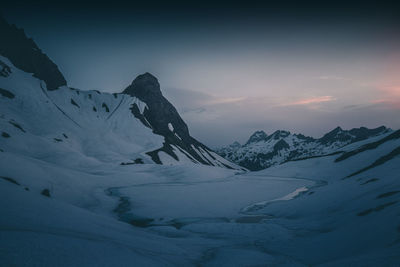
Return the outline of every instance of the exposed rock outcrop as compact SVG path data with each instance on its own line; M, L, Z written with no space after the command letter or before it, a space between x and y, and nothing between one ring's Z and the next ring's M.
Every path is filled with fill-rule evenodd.
M10 25L0 16L0 32L1 36L0 49L0 54L8 58L15 66L24 71L29 73L33 73L34 76L42 80L46 83L48 90L55 90L59 87L67 84L67 82L55 63L45 54L41 51L34 41L26 36L24 30L18 28L14 25ZM1 73L6 73L7 70L2 63L0 66L2 68Z

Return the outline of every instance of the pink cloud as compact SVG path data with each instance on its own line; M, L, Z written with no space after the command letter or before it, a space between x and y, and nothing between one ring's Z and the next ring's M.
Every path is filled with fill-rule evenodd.
M400 109L400 86L385 86L379 88L380 95L379 98L371 101L374 104L383 104L391 108Z
M337 99L331 96L320 96L318 97L314 97L302 99L292 102L284 104L283 104L284 106L299 105L305 105L316 104L326 102L330 102L335 100Z

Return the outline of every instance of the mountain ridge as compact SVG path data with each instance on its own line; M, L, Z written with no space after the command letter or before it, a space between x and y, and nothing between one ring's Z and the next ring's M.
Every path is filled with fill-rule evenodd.
M2 35L2 40L0 43L0 54L8 58L14 66L26 72L31 73L36 77L46 82L47 90L55 90L62 86L67 85L67 82L63 75L58 68L58 66L45 54L42 51L32 39L27 37L23 29L21 29L14 25L10 24L0 15L0 31Z
M163 147L147 153L152 157L155 162L161 163L158 153L162 151L176 158L172 148L173 146L181 148L187 152L189 158L206 165L214 165L211 161L216 160L214 155L211 154L211 149L190 136L188 127L181 117L176 109L163 95L157 78L147 71L146 73L137 76L133 81L122 93L135 97L146 103L147 107L144 110L143 115L139 114L134 110L131 111L136 117L144 119L152 129L154 133L164 136L165 140ZM198 151L203 151L207 156L201 156ZM228 168L232 168L230 166L220 162L223 165Z
M340 151L341 148L349 144L368 139L372 137L381 135L392 132L392 129L381 126L373 129L369 129L365 127L355 128L348 130L344 130L340 127L337 127L325 134L320 138L315 138L301 134L293 134L288 131L282 130L278 130L269 135L262 131L255 131L244 145L237 142L227 146L217 148L216 152L223 157L241 166L251 170L259 170L263 169L292 160L296 160L304 158L327 155Z
M96 91L87 91L68 87L65 79L55 63L43 53L33 40L27 37L23 30L7 23L4 19L0 18L0 31L6 40L0 43L0 127L4 138L0 138L1 149L13 150L20 149L20 145L32 141L20 135L28 134L50 150L65 150L65 153L71 153L78 157L88 157L103 161L110 160L121 165L143 163L171 164L192 163L234 169L242 169L224 159L202 143L190 136L189 129L175 108L163 95L157 78L148 72L136 77L131 84L120 93L109 94ZM30 150L22 149L25 153L31 154L35 157L42 153L39 148ZM20 130L15 131L16 125L24 129L22 134ZM14 143L14 136L21 144ZM23 112L31 115L24 117Z

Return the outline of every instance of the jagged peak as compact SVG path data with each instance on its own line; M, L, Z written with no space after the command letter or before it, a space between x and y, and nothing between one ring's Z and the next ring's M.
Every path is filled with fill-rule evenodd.
M334 132L332 131L338 132L343 131L343 129L339 126L336 127L336 128L331 131Z
M144 72L146 73L139 75L133 80L132 84L137 83L145 82L160 86L159 85L158 80L155 76L148 72Z
M261 141L267 140L268 136L263 130L259 130L259 131L254 132L250 137L246 143L247 144L248 144Z
M147 101L149 97L153 98L155 96L162 96L160 85L157 78L155 76L148 72L145 73L140 75L139 75L132 81L131 85L126 88L123 92L124 93L133 96L137 97L143 101Z
M306 136L302 134L296 133L298 134L295 134L293 135L299 139L311 142L316 140L312 137L308 136Z
M317 140L321 143L331 143L335 141L342 141L346 142L350 140L353 142L363 140L376 135L381 134L388 131L389 129L384 126L381 126L376 128L370 129L366 127L353 128L349 130L344 130L340 127L339 126L334 129L323 136L323 137Z
M282 139L280 139L274 146L274 151L278 151L284 149L288 149L290 148L289 144Z
M278 130L274 132L271 136L271 138L277 139L284 138L290 135L291 133L288 131L282 130Z
M258 130L260 131L255 131L252 136L256 136L263 135L267 136L267 134L262 130Z
M2 40L0 43L0 54L8 59L16 67L28 73L33 73L33 76L41 80L45 81L48 90L55 90L62 86L67 85L67 82L55 63L45 54L41 51L32 38L28 38L23 30L14 25L10 25L0 14L0 31L2 34Z
M233 147L237 147L242 145L237 141L234 142L229 146Z

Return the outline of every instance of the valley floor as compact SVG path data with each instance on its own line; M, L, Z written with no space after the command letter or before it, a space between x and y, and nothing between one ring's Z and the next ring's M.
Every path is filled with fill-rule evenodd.
M398 168L398 159L388 163L381 170L374 168L370 174L350 179L338 179L339 175L330 169L330 157L286 164L285 166L252 173L240 173L231 170L190 164L186 165L168 166L149 164L121 166L101 164L94 168L76 167L72 169L40 160L9 153L0 153L1 174L0 185L0 260L2 266L163 266L167 265L192 266L272 266L276 265L301 266L318 265L395 266L400 263L400 242L399 197L395 172ZM384 183L375 174L386 170ZM48 188L50 197L42 192ZM322 168L318 171L314 168L316 164ZM344 165L336 165L340 168L349 168ZM378 179L371 182L372 177Z

